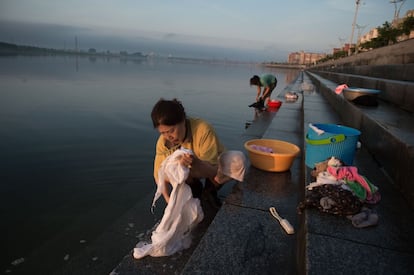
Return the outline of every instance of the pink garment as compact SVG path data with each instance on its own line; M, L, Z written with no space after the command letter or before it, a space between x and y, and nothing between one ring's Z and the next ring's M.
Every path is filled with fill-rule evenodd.
M357 182L367 191L367 200L370 200L372 196L372 192L366 180L360 175L359 175L357 167L352 166L348 166L336 167L328 166L327 171L332 175L338 180L342 180Z
M344 84L337 86L335 90L335 93L339 95L340 94L342 93L343 89L348 88L347 84Z
M272 148L264 146L252 144L253 145L250 145L251 148L255 150L257 150L263 152L270 153L274 153Z

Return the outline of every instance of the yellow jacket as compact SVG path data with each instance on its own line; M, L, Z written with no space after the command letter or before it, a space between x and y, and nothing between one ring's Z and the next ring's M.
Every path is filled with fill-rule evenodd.
M186 138L183 143L170 148L167 147L165 138L161 135L158 139L156 146L156 153L154 163L154 176L156 183L158 180L158 170L162 162L177 149L181 147L192 150L195 156L203 161L207 161L216 166L218 162L218 157L225 149L223 145L220 142L212 126L202 119L194 118L187 118L186 123L186 130L187 128Z

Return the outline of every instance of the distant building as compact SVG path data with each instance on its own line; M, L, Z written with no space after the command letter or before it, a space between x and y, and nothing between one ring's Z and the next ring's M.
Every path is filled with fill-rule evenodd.
M399 18L397 18L392 21L392 25L395 27L402 23L403 22L405 18L410 17L414 17L414 10L408 10L404 16L405 17Z
M288 57L288 62L289 64L302 65L309 65L314 64L319 60L326 57L326 54L322 53L309 53L302 51L298 52L294 52L289 54Z
M348 52L350 48L355 48L355 44L350 45L349 43L345 43L341 48L333 48L333 50L332 54L335 55L336 53L343 52Z
M358 39L357 43L358 45L372 40L373 39L378 37L378 30L377 28L373 28L367 33L363 35ZM396 27L403 22L405 18L410 17L414 17L414 10L411 10L407 11L404 17L393 20L392 25L392 26ZM414 38L414 31L410 31L412 32L408 35L403 35L398 38L398 41L403 41L409 39Z
M372 29L367 33L361 36L357 42L359 44L361 44L370 41L375 38L378 37L378 30L379 29L376 28Z
M405 18L410 17L414 17L414 10L408 10L403 18L398 18L398 19L393 21L393 25L397 25L401 24L404 20ZM414 30L411 30L410 34L401 36L397 39L399 42L402 41L414 38Z
M333 48L333 54L332 52L333 55L341 51L343 51L343 48Z

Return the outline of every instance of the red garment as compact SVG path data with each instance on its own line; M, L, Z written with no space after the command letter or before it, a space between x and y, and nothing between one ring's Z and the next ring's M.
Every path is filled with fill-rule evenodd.
M360 175L359 175L357 167L351 166L336 167L328 166L327 171L332 175L338 180L343 180L357 182L367 191L367 200L371 200L372 192L369 186L369 185L364 178Z
M335 93L339 95L340 94L342 93L343 89L347 88L349 87L345 84L343 84L338 86L337 86L335 90Z

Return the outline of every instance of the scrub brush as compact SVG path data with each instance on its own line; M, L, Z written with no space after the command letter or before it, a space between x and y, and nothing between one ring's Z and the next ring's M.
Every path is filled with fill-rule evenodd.
M269 210L273 217L277 219L282 227L286 232L288 234L294 234L294 229L292 225L291 225L287 219L284 219L281 217L280 216L276 210L275 207L270 207Z

